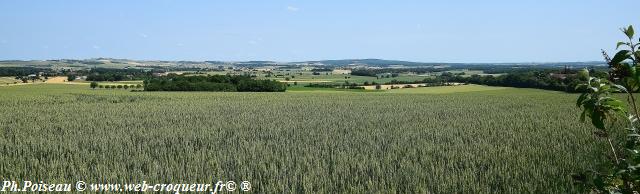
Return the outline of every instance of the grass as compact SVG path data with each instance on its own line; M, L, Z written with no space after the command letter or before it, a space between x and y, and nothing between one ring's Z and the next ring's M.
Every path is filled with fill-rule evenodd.
M573 193L578 191L571 182L570 173L589 168L606 159L590 154L606 151L606 146L592 136L590 125L578 123L578 111L573 104L577 95L531 89L493 88L477 86L408 89L385 92L326 92L322 91L273 93L147 92L129 92L122 90L91 90L85 85L39 84L0 88L0 167L0 174L4 180L43 180L47 182L131 182L178 183L215 182L219 180L246 180L252 182L252 191L258 193L428 193Z

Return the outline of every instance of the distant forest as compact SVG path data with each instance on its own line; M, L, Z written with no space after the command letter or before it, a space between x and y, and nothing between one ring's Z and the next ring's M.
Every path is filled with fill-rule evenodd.
M45 68L24 67L0 67L0 76L26 76L32 74L38 74L39 72L43 72L46 74L52 74L51 69Z
M205 91L228 92L284 92L287 88L286 84L277 81L267 80L255 80L247 76L223 75L195 76L181 76L172 74L172 75L144 80L144 87L145 91Z
M529 71L527 72L515 72L500 76L485 76L473 75L469 77L455 76L448 77L443 75L440 79L444 79L449 82L456 82L476 84L480 85L497 86L524 88L534 88L559 91L572 92L581 92L575 89L577 85L584 82L586 78L582 78L576 74L556 74L562 77L554 77L553 74L548 71ZM430 80L425 81L439 82L438 78Z
M138 69L118 69L98 68L94 68L88 71L79 71L76 73L87 76L86 81L120 81L135 80L139 80L150 79L154 73L160 71L153 71Z

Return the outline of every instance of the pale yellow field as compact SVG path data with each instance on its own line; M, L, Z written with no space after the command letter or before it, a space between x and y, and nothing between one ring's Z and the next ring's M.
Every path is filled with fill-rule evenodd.
M6 85L7 84L13 84L15 82L22 82L19 80L17 80L12 77L0 77L0 84Z
M52 77L48 79L47 80L45 83L63 83L67 82L67 77L61 76L57 76L59 77Z

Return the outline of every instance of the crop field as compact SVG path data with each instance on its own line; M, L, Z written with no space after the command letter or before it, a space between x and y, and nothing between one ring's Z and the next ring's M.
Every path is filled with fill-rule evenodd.
M20 83L22 81L18 80L17 80L13 77L0 77L0 85L12 84L16 83Z
M476 85L462 85L458 86L448 86L428 87L408 88L396 89L385 91L391 93L410 93L433 94L447 94L465 92L471 92L492 91L496 91L503 92L500 90L511 89L512 92L513 89L505 87L491 87Z
M591 126L578 122L578 114L574 105L575 95L540 90L467 86L407 89L384 92L328 92L320 91L273 93L131 92L120 90L91 90L85 85L38 84L0 88L0 178L7 180L37 179L52 182L70 182L80 180L99 182L131 182L143 180L156 183L171 183L214 182L218 180L248 180L254 193L430 193L576 193L570 174L593 166L606 159L590 153L604 152L606 146L591 135Z

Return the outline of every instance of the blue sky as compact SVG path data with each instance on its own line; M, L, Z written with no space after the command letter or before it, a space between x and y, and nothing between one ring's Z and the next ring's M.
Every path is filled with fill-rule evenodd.
M618 28L631 24L640 27L640 17L628 9L640 7L640 0L487 0L483 1L461 0L453 1L361 0L343 1L333 0L313 1L293 0L251 1L247 0L209 1L179 0L112 0L108 1L64 0L57 1L13 0L1 0L0 8L0 59L80 59L100 57L170 60L260 60L293 61L331 59L375 58L431 62L548 62L601 60L600 49L613 52L616 42L625 38Z

